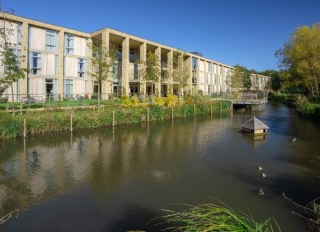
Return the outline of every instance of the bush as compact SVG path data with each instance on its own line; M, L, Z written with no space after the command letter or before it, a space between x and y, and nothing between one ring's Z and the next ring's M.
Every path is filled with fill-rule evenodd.
M170 93L167 97L166 101L166 105L170 107L173 107L179 105L179 100L178 96L171 94Z

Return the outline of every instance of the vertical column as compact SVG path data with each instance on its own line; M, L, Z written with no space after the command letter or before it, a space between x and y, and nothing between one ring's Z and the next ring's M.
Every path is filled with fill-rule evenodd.
M58 35L59 46L58 49L58 59L57 80L57 93L61 100L63 100L64 86L64 41L65 43L64 36L64 31L61 30Z
M184 61L186 66L188 69L189 76L188 77L186 89L189 95L190 93L191 95L192 85L192 57L189 57Z
M141 63L139 68L139 72L143 70L145 68L144 65L144 64L146 60L146 44L144 41L140 46L140 63ZM141 79L142 78L138 78L140 79L140 94L142 94L144 97L146 94L146 82L142 80Z
M198 58L196 58L196 63L197 63L195 76L196 78L196 84L194 94L197 94L199 89L200 79L200 59Z
M173 68L173 52L174 51L170 50L167 55L167 67L168 77L167 75L168 81L167 79L168 83L168 94L173 94L173 78L172 74Z
M160 70L159 76L158 77L158 81L155 82L155 90L154 94L157 96L160 96L161 90L161 80L160 82L161 76L161 48L159 47L158 46L155 50L155 54L157 63L156 65L158 66L158 70Z
M93 91L93 81L94 81L92 77L89 73L91 72L92 66L92 60L91 62L92 54L92 39L90 38L88 38L87 43L87 75L86 73L87 79L87 89L88 87L87 93L89 97L90 98L91 98Z
M112 93L112 74L109 75L106 80L102 81L101 88L101 98L104 99L108 99L110 94ZM109 31L105 30L104 30L102 34L102 47L104 51L104 52L108 53L109 51L110 46L109 43L109 37L110 39ZM91 80L94 81L96 80Z
M24 21L21 26L21 57L23 57L23 59L21 59L21 67L23 68L27 68L28 66L29 56L28 52L29 34L29 24L25 21ZM22 79L21 80L21 90L20 94L24 95L28 94L28 74L26 74L26 78ZM26 96L21 96L24 97Z
M127 36L122 42L122 79L121 77L122 85L122 95L129 96L130 92L129 85L129 39Z

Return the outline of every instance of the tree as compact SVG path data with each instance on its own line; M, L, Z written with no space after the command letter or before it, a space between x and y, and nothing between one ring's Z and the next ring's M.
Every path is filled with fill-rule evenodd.
M148 51L147 56L145 61L140 61L140 66L139 77L141 80L146 82L147 87L150 87L151 91L151 95L153 95L154 91L153 87L154 83L160 81L161 70L160 67L160 61L159 57L154 53L156 52Z
M291 35L290 39L286 42L282 48L275 52L279 60L279 66L286 72L287 84L292 88L298 88L301 90L306 89L309 95L318 100L320 100L320 54L320 23L316 23L310 27L308 26L304 26L296 29Z
M89 73L98 83L98 105L100 105L101 95L101 90L102 82L105 81L109 82L111 85L112 81L112 74L114 73L114 69L116 65L117 59L117 53L116 49L108 49L103 45L102 45L101 41L92 41L94 42L90 45L89 45L92 50L91 65L91 70Z
M268 84L270 84L270 88L274 91L276 92L280 90L281 89L281 85L282 85L279 72L274 70L266 70L264 71L259 74L271 77L271 83Z
M227 85L231 88L231 92L235 92L236 93L240 92L240 91L243 87L243 74L242 70L239 65L237 65L233 67L235 68L230 69L227 76Z
M189 67L184 63L184 52L183 52L179 50L173 53L173 66L172 64L173 69L172 74L173 80L177 86L178 88L178 90L179 96L183 96L184 88L185 87L187 86L187 82L190 77Z
M14 101L13 88L13 83L17 82L20 78L25 78L27 72L26 68L20 68L20 61L25 57L18 57L14 52L14 48L17 44L13 43L9 38L15 33L20 33L12 27L12 22L5 16L9 12L5 12L0 9L2 16L0 20L1 24L0 31L0 54L1 60L4 70L3 76L0 79L0 96L5 92L7 88L11 88L12 97L12 101Z

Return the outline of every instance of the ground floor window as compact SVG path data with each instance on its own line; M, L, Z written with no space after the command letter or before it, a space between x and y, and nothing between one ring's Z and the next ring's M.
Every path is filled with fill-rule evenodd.
M139 86L137 85L130 85L130 91L131 95L135 95L139 94Z

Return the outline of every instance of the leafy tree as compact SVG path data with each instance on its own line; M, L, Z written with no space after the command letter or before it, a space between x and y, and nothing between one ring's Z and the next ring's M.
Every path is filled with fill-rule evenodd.
M176 84L178 87L179 96L183 96L184 89L187 85L187 82L190 77L189 69L187 65L185 65L184 60L184 52L183 52L179 50L173 53L173 63L172 68L173 66L172 77L173 75L173 80Z
M13 88L13 83L17 82L20 78L25 78L27 72L27 68L20 68L20 59L24 59L24 57L19 57L14 53L13 48L16 44L11 43L9 37L14 33L16 33L12 27L12 22L4 15L11 12L5 12L0 9L2 15L1 19L0 36L0 54L1 60L4 70L3 76L0 79L0 96L5 92L7 88L11 88L12 97L12 101L14 101Z
M320 23L316 23L310 27L308 26L303 26L295 30L291 35L290 39L286 42L282 48L276 51L276 55L279 59L279 65L286 73L285 77L287 81L286 82L287 86L293 88L306 89L309 95L318 100L320 100L320 31Z
M161 70L160 65L160 60L156 54L154 53L156 52L148 51L147 56L145 61L141 61L140 63L140 67L139 76L141 80L146 82L147 87L149 86L151 89L151 95L155 94L154 93L153 84L159 81L160 81Z
M274 70L264 70L266 71L259 73L262 75L268 76L271 77L271 81L270 86L271 89L276 92L280 90L282 85L279 72Z
M243 73L241 68L239 67L241 66L236 65L235 67L228 72L227 80L227 84L230 88L231 86L231 92L235 92L236 93L240 92L240 91L243 87Z
M112 74L114 73L114 69L116 65L117 59L117 53L116 49L108 49L103 45L102 45L101 41L93 41L93 42L90 46L92 50L91 65L91 70L89 73L98 83L98 105L100 105L101 95L101 90L102 82L105 81L111 83L112 83Z

